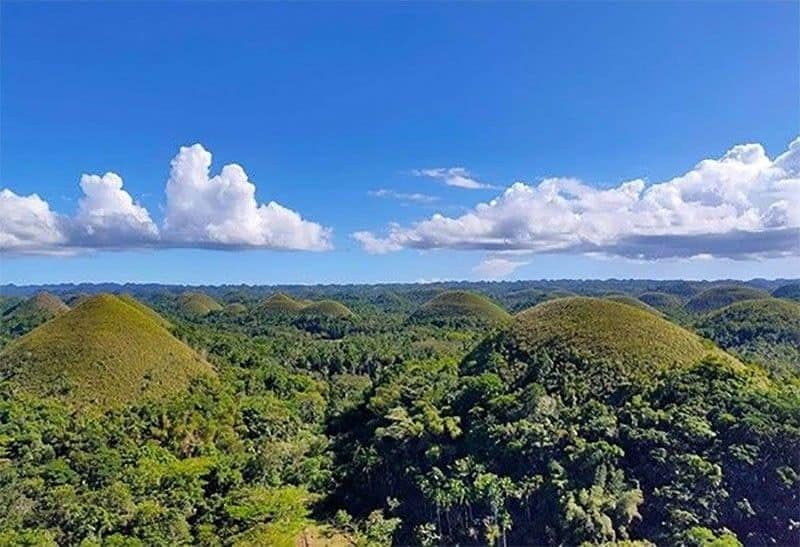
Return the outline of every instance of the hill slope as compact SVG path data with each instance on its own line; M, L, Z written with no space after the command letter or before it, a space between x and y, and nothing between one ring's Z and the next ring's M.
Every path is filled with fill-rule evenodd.
M736 303L705 316L697 325L699 332L713 340L722 347L740 355L745 359L758 362L775 371L790 370L800 373L800 304L794 302L772 298L745 301Z
M295 314L302 310L305 304L296 300L284 293L275 293L270 296L259 303L257 310L264 313L271 314Z
M211 367L190 348L175 338L154 317L122 299L106 293L91 298L73 310L48 322L9 345L0 355L0 371L24 389L43 394L58 394L79 405L115 406L143 398L158 397L184 389L193 377L213 374Z
M301 311L301 315L307 317L345 318L354 316L353 312L346 306L339 302L332 300L320 300L308 304L303 307Z
M665 368L689 366L710 353L730 362L736 361L709 342L653 313L632 306L598 298L574 297L545 302L517 315L509 327L483 343L466 362L467 369L473 372L493 367L510 381L520 380L535 372L522 366L521 362L536 369L544 363L555 368L552 373L555 377L568 372L556 369L563 365L578 376L591 371L581 370L581 363L608 364L615 372L601 381L614 383L624 379L645 379ZM589 375L581 381L589 382Z
M638 296L639 300L656 309L664 313L671 315L682 312L683 310L684 302L679 296L663 292L651 291L653 292L646 292Z
M800 283L791 283L793 284L784 285L774 290L772 293L773 297L794 300L800 302Z
M415 322L446 322L475 321L485 323L497 323L510 319L510 314L485 296L467 291L447 291L436 296L424 304L416 311L412 315L410 319Z
M181 295L178 302L179 308L182 312L191 315L205 315L213 311L221 310L222 306L215 300L204 293L198 292L188 292Z
M722 308L736 302L766 298L771 297L767 292L757 289L749 287L737 286L721 286L708 289L691 298L685 305L685 309L693 313L700 314L707 313Z
M18 318L41 316L51 318L66 312L70 309L59 297L47 292L40 292L34 296L18 304L13 308L7 311L6 316L12 315Z
M638 308L658 315L662 314L659 310L640 300L632 296L623 294L611 294L603 297L604 299Z

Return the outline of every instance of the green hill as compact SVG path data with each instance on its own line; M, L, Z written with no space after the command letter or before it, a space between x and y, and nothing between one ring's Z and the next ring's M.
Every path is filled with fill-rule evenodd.
M722 347L739 355L746 360L758 362L775 371L789 370L800 373L800 303L771 298L738 302L703 317L697 326L699 333L713 340Z
M305 303L296 300L284 293L275 293L270 296L258 304L257 311L269 314L284 314L288 315L297 314L305 307Z
M779 298L788 299L800 302L800 283L792 283L787 285L784 285L776 289L772 292L772 296Z
M180 311L185 314L199 316L205 315L213 311L221 310L222 306L215 300L206 294L199 292L186 292L179 297L178 304Z
M341 319L355 316L352 311L340 302L329 300L321 300L309 303L302 308L300 314L305 317L314 317L337 318Z
M183 390L194 377L213 374L212 368L190 348L175 338L149 313L123 299L106 293L91 298L73 310L46 323L6 347L0 354L0 373L22 388L40 394L59 395L80 406L113 407L142 398L155 398Z
M766 292L755 288L740 286L721 286L711 288L704 291L689 300L685 305L685 309L696 314L702 314L723 308L736 302L766 298L771 296Z
M669 315L673 315L681 312L685 303L679 296L663 292L654 292L646 292L638 296L638 299L651 307Z
M223 309L224 313L228 315L239 315L243 314L247 312L247 307L243 304L237 302L235 303L231 303L226 305Z
M7 317L12 315L18 318L24 318L38 316L46 317L48 319L66 312L70 309L59 297L47 292L41 292L28 299L21 302L6 312Z
M608 300L639 308L646 311L660 315L661 311L636 298L625 294L611 294L603 296L604 300Z
M168 329L173 325L157 312L131 295L126 293L125 294L116 295L120 300L135 308L139 312L143 313L160 324L163 327Z
M496 323L505 321L511 318L509 313L498 305L483 295L465 291L447 291L439 294L424 304L413 313L410 319L413 322L431 322L435 323L452 322L465 322Z
M484 342L467 361L467 369L494 368L509 381L521 380L538 373L528 368L547 368L552 376L549 381L559 381L559 375L573 375L581 382L606 382L612 385L622 379L646 379L664 368L689 366L710 353L730 362L736 361L709 342L658 315L636 307L600 298L574 297L545 302L515 316L512 323L497 335ZM600 378L591 378L602 370L601 362L613 371ZM593 370L583 370L581 363L593 363Z
M560 290L548 291L536 289L524 289L509 293L504 297L504 301L512 312L517 312L536 305L542 302L555 299L576 296L575 293Z

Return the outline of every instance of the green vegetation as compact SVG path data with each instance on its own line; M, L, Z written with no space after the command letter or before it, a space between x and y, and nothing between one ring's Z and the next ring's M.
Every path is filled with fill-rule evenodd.
M99 295L91 298L73 310L46 323L6 347L0 355L0 370L18 386L30 392L45 395L58 395L77 405L91 405L103 408L115 406L144 398L158 397L184 390L193 377L213 374L211 368L188 347L176 339L154 318L129 302L111 295Z
M659 315L662 313L657 309L651 306L639 299L625 294L611 294L603 297L604 299L619 303L625 304L631 306Z
M669 316L674 316L683 312L684 301L678 296L668 293L651 291L643 293L638 296L639 300Z
M180 296L178 304L180 309L184 314L202 316L214 311L222 310L222 306L215 300L206 294L198 292L186 292Z
M800 283L789 283L791 284L784 285L774 290L772 293L773 297L794 300L800 302Z
M8 306L4 306L3 312L0 318L0 350L9 341L28 332L52 318L69 311L69 307L58 297L47 292L40 292L32 297L22 301L11 301Z
M766 298L770 297L769 293L761 290L750 287L736 286L722 286L718 287L714 287L702 292L688 301L684 307L690 312L697 314L702 314L717 310L736 302Z
M437 295L417 309L410 318L411 322L438 324L436 325L473 323L484 324L500 323L510 319L509 313L483 295L465 291L448 291Z
M209 287L193 288L231 306L202 315L186 312L179 304L185 287L104 285L102 289L134 296L96 296L23 336L9 332L10 343L0 354L0 545L166 546L325 545L626 545L800 545L797 517L800 494L800 371L784 362L797 331L797 303L770 298L736 303L696 320L699 333L719 341L746 364L701 337L638 305L593 297L551 298L564 290L589 295L658 293L683 299L709 288L709 283L617 280L590 282L546 282L365 286ZM439 294L483 292L487 298L455 299L480 317L417 321L408 318ZM541 303L513 317L484 321L485 302L500 301L510 308L541 297ZM259 308L275 290L293 295L275 299L298 304L278 313ZM61 295L97 289L71 285L52 289ZM18 296L0 301L0 314L20 303ZM752 285L773 291L780 283L760 280Z
M758 362L777 372L800 372L800 303L771 298L738 302L705 316L697 325L698 331L722 347L736 353L746 360Z
M283 293L275 293L261 302L258 306L258 310L263 313L270 314L283 314L290 315L299 313L305 307L305 303L298 301Z
M248 309L244 304L238 303L232 303L227 305L222 309L226 314L233 315L239 315L247 313Z

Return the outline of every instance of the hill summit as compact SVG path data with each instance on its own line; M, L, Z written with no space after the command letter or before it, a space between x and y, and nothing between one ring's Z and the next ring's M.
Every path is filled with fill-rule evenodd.
M534 376L539 372L525 368L550 367L553 378L566 374L574 374L582 383L591 384L591 375L599 371L581 370L582 363L607 364L615 372L597 381L614 382L624 379L638 379L647 378L665 368L688 366L711 354L732 363L737 361L709 342L656 314L637 307L600 298L572 297L545 302L516 315L509 326L483 343L464 363L469 374L492 368L510 382Z
M770 294L764 291L750 287L733 285L731 286L725 286L713 287L702 292L689 300L686 304L686 309L693 313L702 314L716 310L737 302L758 299L769 298Z
M415 322L430 322L435 323L474 321L481 323L498 323L510 319L510 314L501 307L483 295L466 291L447 291L439 294L424 304L413 313L410 319Z
M6 315L12 315L18 318L40 316L46 317L48 319L66 312L70 309L59 297L44 291L38 293L32 297L18 304L7 312Z
M181 295L178 302L181 311L189 315L196 315L200 316L205 315L213 311L221 310L222 306L215 300L206 294L201 292L186 292Z
M59 395L79 406L113 407L144 398L158 398L184 389L193 377L213 374L212 368L190 348L175 338L156 318L157 314L143 311L144 305L108 294L101 294L90 298L74 309L44 324L12 343L0 353L0 372L22 388L40 394Z

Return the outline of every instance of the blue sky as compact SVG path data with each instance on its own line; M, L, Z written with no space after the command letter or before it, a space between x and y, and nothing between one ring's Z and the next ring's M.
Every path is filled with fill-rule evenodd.
M74 281L139 281L204 283L374 282L431 279L650 277L656 278L781 277L800 273L796 203L797 153L788 149L800 133L799 72L800 7L793 2L513 4L45 3L3 2L0 29L0 188L9 189L5 226L14 239L3 252L0 281L19 283ZM197 143L212 154L211 176L232 162L241 165L249 181L230 179L237 189L253 183L257 205L274 201L303 217L287 225L260 210L249 211L253 231L240 231L239 212L204 180L204 194L186 194L197 182L169 169L180 148ZM109 180L98 179L82 210L81 175L117 173L133 203L124 205L137 218L103 215ZM34 192L46 203L57 235L47 240L30 229L42 219L26 216ZM644 181L632 203L600 193L635 179ZM455 187L441 173L454 167L482 189ZM694 170L702 159L720 160L734 145L758 144L704 170ZM550 177L554 193L570 197L569 205L555 207L539 184ZM647 188L691 173L690 178L646 199ZM503 195L515 181L525 183L485 212L474 207ZM164 192L168 180L183 189L170 198ZM682 202L664 205L676 187ZM419 224L438 212L443 220Z

